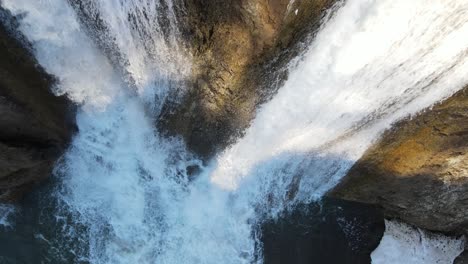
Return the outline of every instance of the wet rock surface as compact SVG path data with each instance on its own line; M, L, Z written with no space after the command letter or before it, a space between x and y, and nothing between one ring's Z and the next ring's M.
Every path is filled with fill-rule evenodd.
M0 8L0 161L0 201L9 201L18 199L23 192L50 175L54 162L61 155L75 130L72 104L64 97L56 97L50 90L54 83L53 77L47 74L40 67L31 52L28 44L16 29L16 20L6 11Z
M326 11L335 1L330 0L308 1L272 0L257 0L253 1L233 0L226 1L216 0L203 1L195 0L179 1L179 18L183 36L188 44L193 61L191 79L187 81L190 88L183 100L175 105L167 103L159 126L166 132L182 136L191 150L204 157L208 158L238 137L249 124L254 116L256 108L275 93L280 84L287 76L286 66L293 58L304 50L303 42L313 37Z
M467 234L468 228L468 115L468 88L465 88L450 98L419 114L409 119L399 122L383 135L381 139L357 162L344 179L329 195L336 197L383 206L386 217L397 218L416 226L427 229L452 234Z
M370 253L378 244L383 232L383 217L395 218L422 228L452 234L467 234L468 204L468 90L466 88L451 98L408 120L401 121L385 134L356 164L338 187L331 192L329 196L381 206L384 214L373 206L327 199L323 204L308 205L308 210L298 210L277 220L265 222L262 228L265 263L370 263ZM181 102L167 102L159 126L169 134L181 135L191 150L204 157L210 157L240 135L254 117L256 108L273 95L287 75L286 65L305 48L302 43L312 38L327 10L335 2L331 0L308 1L264 0L246 1L238 0L220 1L179 0L178 9L183 35L193 59L193 74L187 82L191 88ZM54 163L65 149L75 129L73 122L73 106L63 97L56 97L50 90L55 80L41 69L25 42L15 31L16 24L6 11L0 9L0 110L0 201L18 200L22 193L49 176ZM0 243L6 245L24 245L0 248L2 256L12 260L26 254L42 256L30 239L34 234L25 222L25 229L0 235ZM468 263L464 252L455 263ZM199 168L195 166L186 169L195 176ZM23 263L33 263L38 260L33 257Z

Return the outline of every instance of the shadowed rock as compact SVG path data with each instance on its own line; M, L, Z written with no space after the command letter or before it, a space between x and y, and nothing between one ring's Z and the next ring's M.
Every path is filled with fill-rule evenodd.
M467 234L468 226L468 88L464 88L449 99L409 119L401 121L383 135L381 139L356 163L344 179L329 195L349 200L380 205L384 208L386 217L397 218L419 227L431 230L455 234Z
M192 79L187 81L191 88L181 103L175 105L168 103L162 116L160 127L171 134L182 135L190 149L204 157L209 157L224 147L239 135L249 124L253 117L257 106L272 96L287 75L285 67L289 61L304 50L303 41L313 37L325 12L336 1L330 0L307 1L267 0L244 1L240 0L211 0L207 1L191 0L179 1L178 15L183 34L193 57Z
M54 163L64 150L75 128L73 122L73 108L68 100L64 97L56 97L50 89L54 83L54 79L40 68L25 40L16 30L16 20L6 11L0 8L0 160L0 201L13 200L19 198L23 191L50 175Z

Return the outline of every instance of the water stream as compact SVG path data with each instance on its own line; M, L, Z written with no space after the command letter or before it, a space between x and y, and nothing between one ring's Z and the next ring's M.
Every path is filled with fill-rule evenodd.
M259 108L255 119L242 138L217 155L207 166L186 150L182 139L163 137L154 127L164 100L174 100L171 96L184 93L185 87L176 84L190 73L190 57L178 43L179 36L173 3L169 1L131 0L127 1L3 0L1 5L20 18L20 30L33 45L38 62L59 80L54 92L66 95L81 106L77 116L79 131L66 154L57 165L55 175L59 183L53 196L58 205L54 213L61 235L46 238L56 249L57 258L70 253L79 261L94 263L262 263L257 227L263 217L272 217L297 203L306 203L319 198L339 181L381 133L396 121L416 113L451 95L468 83L468 2L464 0L411 0L347 0L327 21L303 55L290 64L290 76L273 99ZM201 174L191 182L186 172L189 165L203 166ZM89 17L100 17L91 22Z

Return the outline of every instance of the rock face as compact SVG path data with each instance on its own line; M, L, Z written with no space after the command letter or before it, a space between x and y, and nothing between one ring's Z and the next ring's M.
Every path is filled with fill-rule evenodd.
M349 200L375 204L383 207L386 217L399 219L416 226L431 230L457 234L468 234L468 98L468 86L452 97L428 110L410 119L401 121L383 135L379 142L369 149L361 159L357 162L344 179L329 195Z
M21 36L14 33L15 21L6 11L0 9L0 71L0 201L8 201L17 199L23 191L27 189L35 183L49 176L55 161L63 151L74 130L73 119L73 110L70 103L64 98L54 96L49 89L54 82L53 78L45 73L38 65L33 56L24 45L28 45Z
M181 19L182 31L193 57L193 77L188 82L192 88L181 102L175 107L166 105L161 124L162 128L172 134L182 135L190 149L202 156L208 157L225 146L247 126L253 117L256 107L275 92L278 85L287 75L283 67L296 55L302 51L301 41L313 36L312 32L317 29L326 10L335 1L329 0L301 1L277 0L210 0L206 1L194 0L181 0L178 17Z

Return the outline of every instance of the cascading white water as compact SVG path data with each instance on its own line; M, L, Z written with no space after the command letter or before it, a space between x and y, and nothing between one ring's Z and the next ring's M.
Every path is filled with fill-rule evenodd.
M65 236L79 236L89 248L83 250L72 249L79 259L97 263L251 263L257 260L255 226L259 217L265 213L275 213L296 202L306 202L317 198L333 187L383 130L397 120L417 112L454 93L467 83L468 3L463 0L443 1L407 0L348 0L323 27L307 51L291 69L290 77L275 97L261 108L246 135L219 155L197 179L189 183L185 166L200 163L184 150L184 146L179 140L162 138L154 128L154 119L169 91L169 81L178 79L188 72L187 59L177 46L176 22L170 2L166 3L170 25L160 25L156 13L161 2L145 0L121 1L93 1L87 7L104 21L109 39L121 59L118 65L109 59L78 22L76 13L67 0L2 0L2 5L16 15L23 14L20 29L34 45L36 57L46 70L60 78L56 93L64 93L83 106L77 117L79 132L57 170L64 187L56 194L62 205L56 217L70 213L76 218ZM170 26L172 33L166 41L161 26ZM127 17L141 17L135 23L131 25Z
M38 60L47 71L55 75L59 79L60 83L55 92L60 95L66 93L74 102L103 107L113 101L118 92L119 80L108 61L99 51L82 31L70 6L64 1L31 1L23 0L21 1L2 1L2 6L10 11L15 15L25 15L21 25L21 30L34 45L35 53Z
M350 0L321 31L297 67L293 69L288 80L271 102L262 107L245 136L218 157L216 169L212 177L213 182L228 189L236 188L240 180L249 175L267 174L272 181L277 178L286 165L300 174L304 171L310 172L302 178L299 188L301 199L321 195L336 183L347 169L356 161L379 134L397 120L423 109L461 89L468 82L467 67L468 26L466 17L468 4L464 1L433 1L429 4L425 1L376 1ZM275 165L280 171L271 168L271 159L275 159ZM293 180L291 171L287 171L289 181Z

